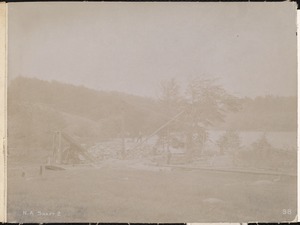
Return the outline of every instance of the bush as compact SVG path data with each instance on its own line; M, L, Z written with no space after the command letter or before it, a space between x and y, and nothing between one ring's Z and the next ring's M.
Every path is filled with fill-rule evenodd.
M222 135L218 141L217 142L218 147L219 145L220 150L220 154L223 155L225 153L232 153L237 151L240 149L241 145L239 134L235 131L229 130L231 131L226 131L223 136Z

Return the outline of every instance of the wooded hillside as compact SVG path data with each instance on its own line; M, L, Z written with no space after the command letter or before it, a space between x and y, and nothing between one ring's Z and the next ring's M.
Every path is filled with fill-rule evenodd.
M129 137L137 136L140 131L145 135L150 133L166 122L169 118L166 114L166 106L159 100L116 92L96 91L86 87L60 83L55 81L50 82L32 78L18 77L10 82L8 89L8 124L9 146L19 146L25 144L29 147L37 145L47 146L51 145L52 132L58 130L63 130L67 131L72 135L82 137L93 137L98 140L114 137L118 137L124 134ZM282 97L266 96L253 99L249 98L244 98L238 99L241 106L239 112L228 112L223 123L220 122L212 125L211 129L229 130L230 129L238 130L287 131L296 131L297 125L297 97Z

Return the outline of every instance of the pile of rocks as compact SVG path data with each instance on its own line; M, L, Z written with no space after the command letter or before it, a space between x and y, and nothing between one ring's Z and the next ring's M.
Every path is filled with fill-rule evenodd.
M111 158L118 158L118 154L119 155L122 148L122 141L118 139L114 139L112 140L111 140L100 142L88 149L88 152L94 156L97 159L101 160Z

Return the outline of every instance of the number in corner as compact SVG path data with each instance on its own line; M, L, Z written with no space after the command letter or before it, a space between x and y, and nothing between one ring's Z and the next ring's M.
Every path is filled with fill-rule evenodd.
M290 209L283 209L282 212L283 215L291 215L292 214L292 210Z

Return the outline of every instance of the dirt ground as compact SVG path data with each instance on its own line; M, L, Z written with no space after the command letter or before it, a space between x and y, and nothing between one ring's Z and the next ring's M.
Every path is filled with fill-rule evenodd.
M132 167L119 163L111 165L101 165L97 168L89 167L75 167L60 171L44 170L42 176L39 175L39 165L20 168L9 167L8 192L8 222L155 222L211 222L290 221L296 217L296 177L281 178L274 176L227 173L221 173L197 170L174 169L159 167ZM26 171L25 176L22 178L22 171Z

